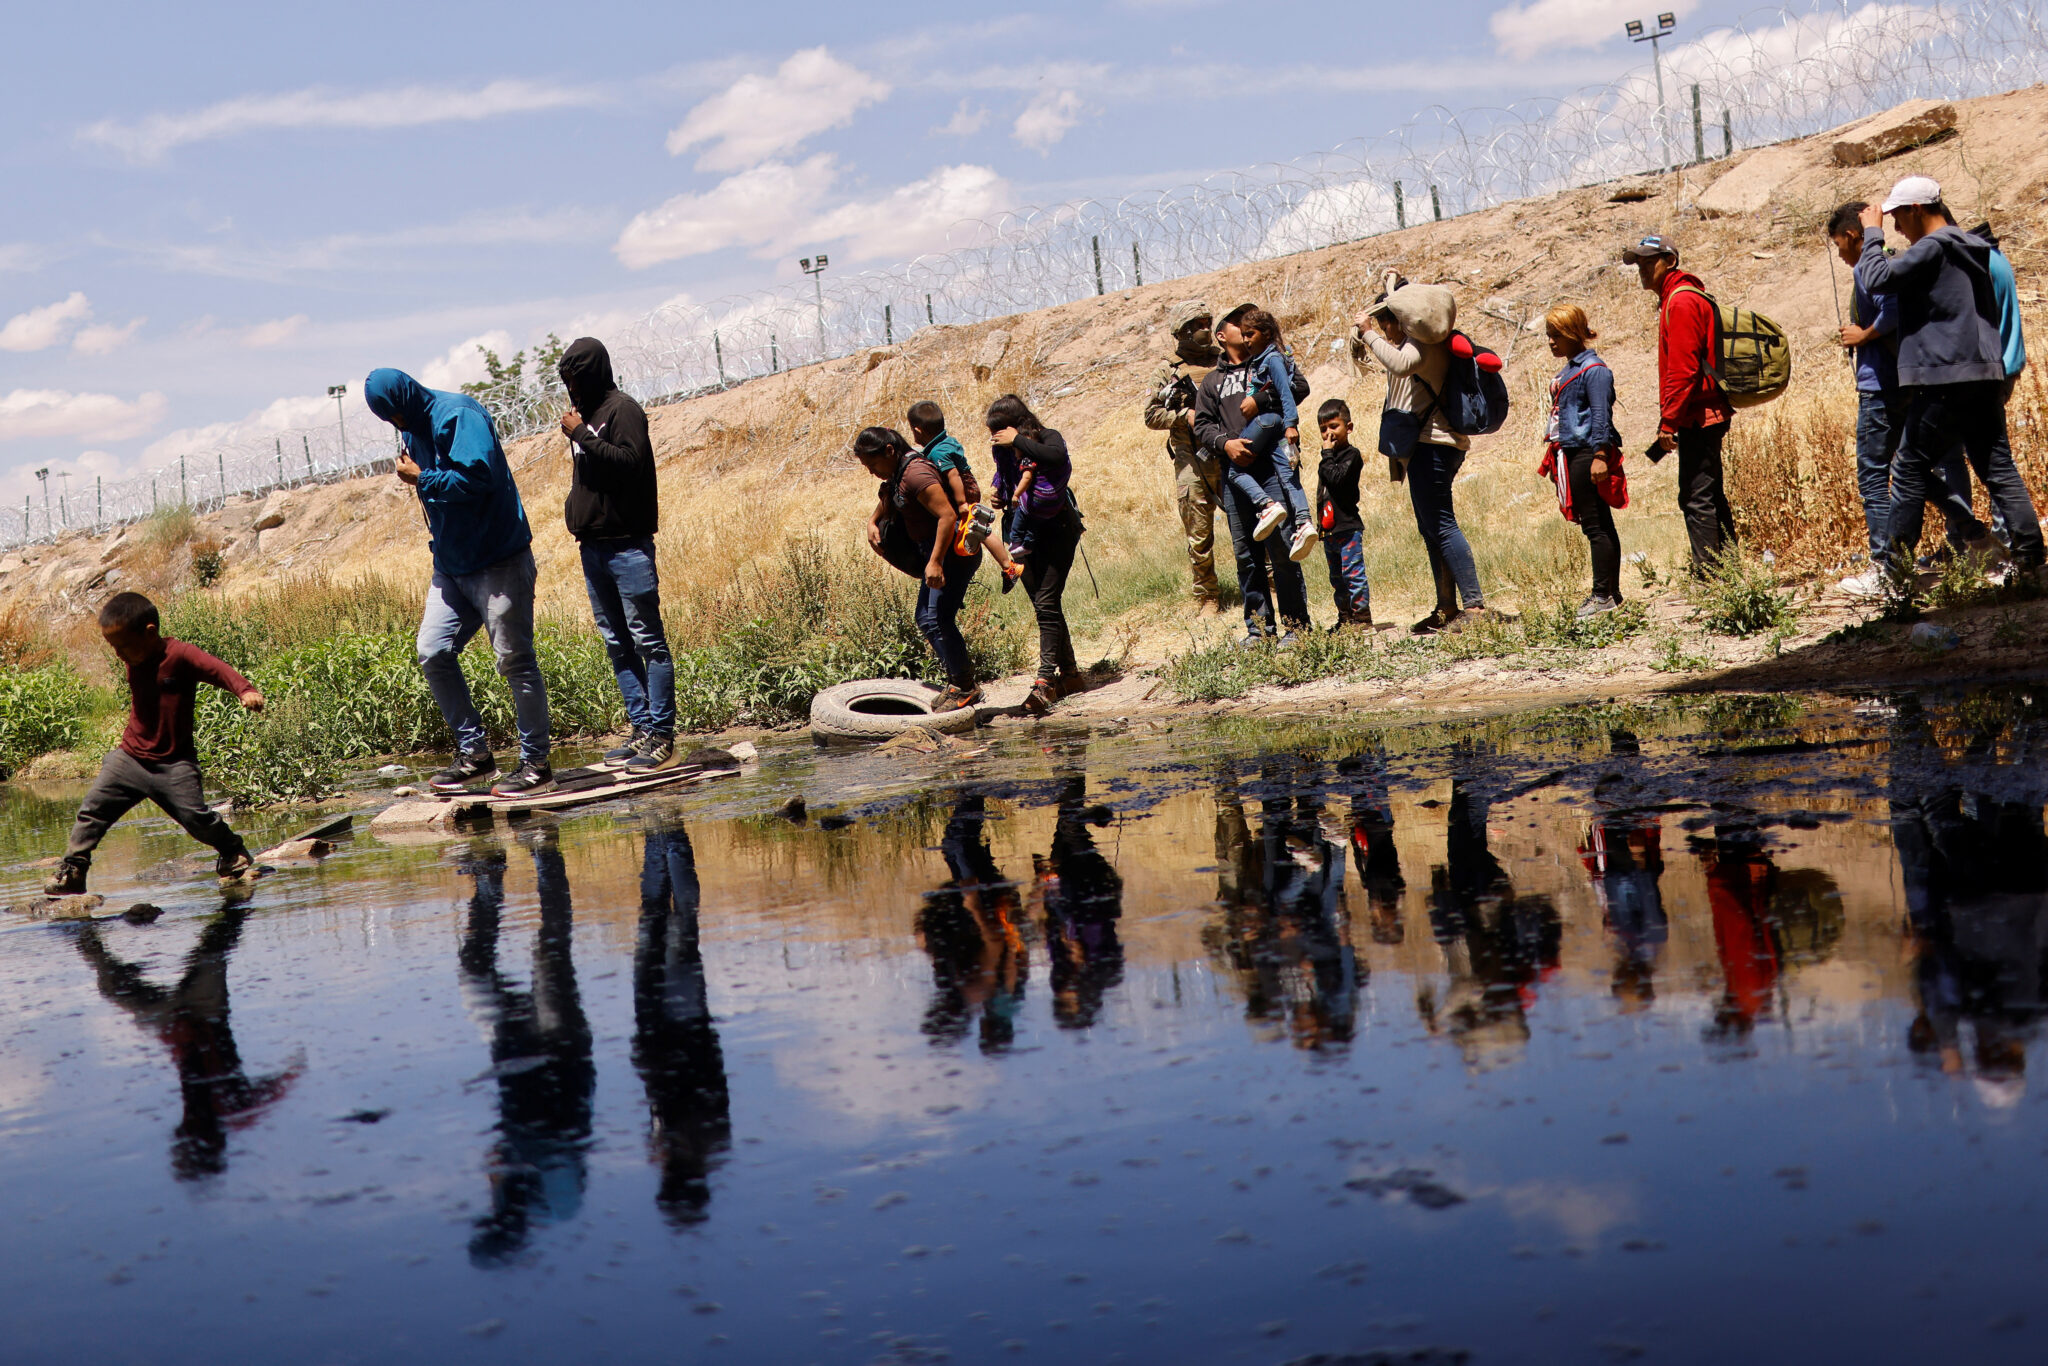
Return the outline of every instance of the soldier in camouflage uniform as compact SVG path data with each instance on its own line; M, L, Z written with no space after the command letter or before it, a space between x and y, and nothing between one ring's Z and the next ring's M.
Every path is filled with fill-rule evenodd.
M1221 469L1217 459L1197 445L1191 419L1198 384L1220 358L1213 337L1211 308L1200 300L1177 304L1169 319L1176 345L1176 359L1161 366L1155 376L1155 391L1143 414L1147 428L1168 432L1167 452L1173 462L1178 510L1185 530L1192 577L1192 593L1199 615L1208 616L1220 613L1219 590L1214 558L1216 516L1220 509Z

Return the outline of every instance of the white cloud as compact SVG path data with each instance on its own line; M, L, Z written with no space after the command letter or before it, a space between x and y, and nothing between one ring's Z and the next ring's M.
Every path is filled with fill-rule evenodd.
M769 247L790 239L793 230L817 212L838 174L830 154L818 154L794 165L771 161L734 175L704 193L676 195L657 207L637 215L622 232L613 249L621 263L636 269L675 259L713 252L732 246Z
M108 394L18 389L0 397L0 440L30 438L117 441L138 436L161 421L168 407L164 394L149 391L130 401Z
M428 362L415 373L415 377L429 388L456 391L464 384L481 382L489 377L480 348L492 351L502 360L509 360L518 349L509 330L498 329L467 338Z
M305 327L309 321L308 315L301 313L253 325L242 332L240 338L241 345L254 349L263 349L281 346L295 338Z
M806 235L811 240L847 243L846 251L853 259L904 258L964 243L949 240L949 231L963 222L988 218L1012 206L1015 201L1010 184L988 166L965 164L943 167L923 179L898 188L877 199L841 205L815 219Z
M613 231L615 215L581 206L565 206L541 211L505 208L471 213L457 219L418 224L377 233L341 233L276 247L237 241L194 244L137 244L106 238L100 243L125 251L159 269L244 279L283 281L298 273L418 270L420 252L457 248L564 244L601 241Z
M37 270L49 259L50 253L43 248L27 243L0 243L0 273L25 273Z
M241 96L189 112L149 115L133 122L105 119L79 130L81 140L109 147L135 163L153 162L179 146L264 130L333 129L391 130L447 122L474 122L506 115L597 104L601 97L595 92L546 83L507 79L469 88L416 86L350 93L313 88L273 95Z
M1013 138L1023 146L1044 155L1079 122L1084 107L1081 98L1073 90L1047 90L1034 98L1018 116L1013 125Z
M963 98L948 122L930 130L933 135L968 137L978 133L986 126L989 116L987 108L972 106L969 99Z
M889 95L889 85L836 58L823 46L794 53L771 75L752 74L741 77L726 90L696 105L667 137L666 146L671 156L710 143L695 164L702 171L736 171L793 150L815 134L848 124L858 110Z
M109 354L129 342L146 321L146 317L136 317L123 326L110 323L92 325L81 328L74 337L72 343L74 352L81 355L94 356Z
M60 344L68 338L76 326L92 318L92 309L85 293L74 291L64 300L16 315L0 328L0 350L15 352L40 351Z
M336 400L322 395L280 398L240 419L172 431L143 449L138 462L145 466L160 466L181 456L229 451L251 444L267 445L276 435L295 430L333 428L337 415ZM346 400L346 420L354 432L368 431L377 421L362 403L358 383L351 383Z
M1653 23L1656 12L1670 12L1682 17L1695 8L1699 0L1672 0L1650 7L1642 0L1531 0L1524 4L1511 4L1493 13L1488 23L1499 49L1511 58L1526 59L1551 51L1592 48L1619 36L1626 20L1645 19Z

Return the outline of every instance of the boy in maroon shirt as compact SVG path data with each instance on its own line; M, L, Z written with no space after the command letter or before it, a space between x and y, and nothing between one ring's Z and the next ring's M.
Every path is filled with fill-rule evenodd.
M252 712L264 709L263 694L232 667L189 644L161 636L158 609L142 594L122 591L103 604L98 620L103 636L127 669L132 714L117 748L108 755L77 816L63 863L44 889L51 895L82 894L93 852L110 826L145 798L153 801L192 837L218 850L216 871L222 878L242 878L255 868L244 841L204 802L193 736L193 713L197 684L205 681L232 693Z

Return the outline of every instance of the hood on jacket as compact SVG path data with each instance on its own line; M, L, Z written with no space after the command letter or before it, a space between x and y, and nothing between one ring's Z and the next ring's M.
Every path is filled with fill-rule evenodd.
M1447 340L1456 324L1456 302L1454 293L1446 286L1425 284L1406 284L1387 295L1384 306L1391 313L1411 340L1428 345L1440 344Z
M405 372L392 368L380 368L369 373L364 384L365 404L374 415L409 433L431 440L432 434L431 411L434 392Z
M584 337L574 341L565 349L558 364L558 372L572 403L580 413L591 414L617 388L608 352L603 344L595 338Z

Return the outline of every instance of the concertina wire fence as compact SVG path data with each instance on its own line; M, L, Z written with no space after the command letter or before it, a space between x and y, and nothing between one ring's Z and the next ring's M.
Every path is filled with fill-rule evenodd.
M1221 175L1182 188L1033 208L955 226L951 248L895 267L820 278L698 305L662 307L610 345L622 386L651 406L906 338L924 325L972 323L1116 290L1373 236L1400 226L1804 136L1919 97L1962 99L2016 89L2043 79L2048 57L2042 0L1929 7L1883 3L1816 13L1770 10L1675 46L1663 58L1663 103L1651 68L1575 95L1457 113L1434 107L1382 138L1354 140L1320 156ZM241 436L212 451L121 482L74 486L0 513L0 546L50 537L69 527L103 528L181 504L205 511L243 494L351 477L392 458L391 434L380 423L342 435L338 424ZM505 438L540 430L559 414L561 392L550 376L492 411Z

